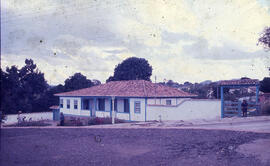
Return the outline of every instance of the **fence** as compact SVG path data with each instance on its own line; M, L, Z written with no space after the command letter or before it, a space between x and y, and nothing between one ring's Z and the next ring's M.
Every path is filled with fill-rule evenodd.
M241 101L224 101L224 117L229 117L240 116L238 117L242 116L241 103ZM248 102L248 114L251 116L258 115L260 111L260 107L258 103L257 105L256 102Z

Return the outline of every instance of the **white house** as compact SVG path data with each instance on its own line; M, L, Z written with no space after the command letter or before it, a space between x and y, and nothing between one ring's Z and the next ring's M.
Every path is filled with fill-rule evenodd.
M112 117L112 109L113 107L116 113L116 118L131 121L165 120L184 120L188 119L213 118L220 117L220 100L206 100L192 99L197 96L177 89L153 83L149 81L141 80L131 80L129 81L113 81L93 87L67 92L55 94L55 95L60 97L60 104L59 102L60 111L66 115L96 117ZM114 103L114 108L112 104L112 103Z

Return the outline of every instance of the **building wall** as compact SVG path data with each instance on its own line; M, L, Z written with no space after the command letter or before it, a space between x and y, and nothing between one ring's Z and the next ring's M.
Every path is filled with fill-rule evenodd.
M63 99L63 108L60 108L60 112L64 112L62 113L72 115L83 116L90 116L90 110L82 110L81 107L81 101L82 101L80 97L60 97L60 100ZM74 100L77 100L78 102L78 109L74 109ZM68 98L70 101L70 107L68 110L67 106L67 102Z
M166 100L171 100L171 103L172 105L176 105L180 103L185 100L187 99L185 98L148 98L147 100L147 104L152 105L166 105Z
M161 120L179 120L202 119L215 119L220 117L221 111L221 100L201 99L178 98L166 98L156 99L157 102L159 99L159 104L154 105L155 99L151 98L146 100L145 98L130 98L130 113L124 113L124 99L118 99L117 102L118 114L116 111L116 117L120 119L128 120L133 121L158 120L161 118ZM60 97L60 99L64 99L64 108L60 108L60 112L66 114L82 116L90 116L91 111L85 110L81 110L81 101L80 97ZM110 99L105 99L105 111L96 111L96 117L111 117L111 103ZM135 102L140 102L140 113L135 113L134 110L135 106ZM165 101L169 99L172 101L172 106L167 106ZM78 100L78 109L74 109L74 100ZM70 109L66 109L67 99L70 99Z
M155 105L157 106L149 105L147 107L147 120L182 120L201 119L213 119L220 118L221 114L221 102L220 100L202 99L188 99L176 106L161 106Z
M145 121L145 105L146 107L145 103L147 101L143 98L130 98L130 120L133 121ZM133 104L136 102L140 102L140 106L141 110L140 113L135 113L134 110L135 105Z
M107 98L105 100L105 111L110 111L111 109L111 100Z
M128 113L121 113L117 112L116 114L116 118L129 121L130 120L130 116L129 118L130 114Z
M102 117L100 118L104 117L102 118L109 117L111 116L111 113L108 111L96 111L96 117Z
M117 112L124 112L124 100L122 99L117 99Z
M46 112L32 113L23 113L20 115L22 118L25 117L26 122L27 120L28 122L31 117L32 122L33 121L46 120L53 120L53 113L51 110L50 112ZM10 124L17 123L18 121L18 115L16 114L9 114L11 115L6 115L6 121L5 119L4 124Z

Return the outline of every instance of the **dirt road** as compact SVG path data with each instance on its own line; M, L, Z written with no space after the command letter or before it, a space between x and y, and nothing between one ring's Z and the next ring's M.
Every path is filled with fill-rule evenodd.
M270 165L270 160L263 161L251 154L244 154L239 151L239 147L257 140L270 139L270 134L258 133L252 133L236 131L211 130L177 129L149 129L139 128L135 129L99 128L45 128L41 129L25 128L19 129L1 129L1 165L5 166L20 165L34 166L43 165L63 165L67 166L72 165L95 165L99 166L106 165L148 165L213 165L217 166L230 165L243 165L247 166L262 165Z

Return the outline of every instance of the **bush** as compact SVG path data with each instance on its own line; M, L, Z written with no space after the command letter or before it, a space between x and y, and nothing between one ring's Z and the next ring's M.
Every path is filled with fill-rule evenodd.
M24 122L8 125L4 125L7 127L20 127L35 126L50 126L50 124L49 124L44 121L22 121Z
M83 122L82 121L83 119L72 117L66 117L64 122L64 126L83 126Z
M4 120L6 120L6 115L1 111L0 110L0 115L1 123L4 123Z
M111 117L99 118L101 117L96 117L94 118L90 118L88 122L88 125L93 125L108 124L112 124L112 119ZM125 123L125 120L123 120L115 118L115 123Z
M268 103L262 106L262 112L261 110L262 114L265 114L270 115L270 103Z

